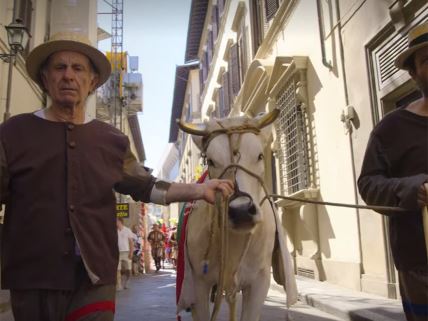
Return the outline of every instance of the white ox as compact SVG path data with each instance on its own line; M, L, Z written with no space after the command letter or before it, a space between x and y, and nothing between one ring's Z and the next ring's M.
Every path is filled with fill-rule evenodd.
M229 308L230 320L236 320L236 294L242 291L242 302L241 321L258 321L270 285L272 261L277 262L274 266L274 274L279 275L280 283L286 287L288 305L295 303L297 294L290 256L284 245L281 228L268 201L259 204L266 195L262 184L256 177L264 178L265 165L263 153L267 138L271 135L270 124L277 118L278 110L272 112L252 119L245 116L211 121L204 124L187 124L179 122L179 126L182 130L191 134L193 139L206 158L210 177L215 178L219 177L232 179L235 183L235 195L231 197L228 210L227 255L225 262L221 264L222 253L220 253L221 233L219 227L220 214L216 207L201 201L196 203L187 223L186 236L186 266L182 295L178 304L178 311L191 307L193 320L198 321L210 321L210 294L212 289L219 286L220 266L224 266L224 292ZM279 237L275 237L277 230ZM274 246L279 251L274 251Z

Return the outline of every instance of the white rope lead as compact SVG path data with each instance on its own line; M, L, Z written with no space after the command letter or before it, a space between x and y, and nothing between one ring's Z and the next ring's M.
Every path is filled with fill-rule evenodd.
M406 209L399 207L384 206L368 205L349 204L343 203L339 203L322 201L310 200L293 197L284 196L277 194L271 194L269 195L263 199L261 203L263 203L266 198L282 199L301 202L302 203L309 203L313 204L333 206L342 207L352 208L367 209L383 211L395 211L400 212L407 211Z

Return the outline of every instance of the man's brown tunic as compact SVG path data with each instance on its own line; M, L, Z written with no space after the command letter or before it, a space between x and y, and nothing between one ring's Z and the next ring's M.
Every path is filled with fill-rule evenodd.
M118 256L114 190L126 194L130 194L136 200L148 201L155 179L140 167L130 151L128 138L112 126L96 120L80 125L51 121L37 117L33 114L22 114L12 118L0 126L0 178L3 183L0 190L1 200L6 206L2 243L2 287L13 289L71 289L75 286L76 250L76 240L89 275L95 284L115 284Z

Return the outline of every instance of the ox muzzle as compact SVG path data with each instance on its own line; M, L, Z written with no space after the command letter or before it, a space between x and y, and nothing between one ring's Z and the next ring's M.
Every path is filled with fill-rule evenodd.
M233 225L233 228L238 229L246 229L254 227L256 223L255 217L258 211L255 205L251 196L247 193L238 190L230 197L229 202L229 207L228 212L229 218Z

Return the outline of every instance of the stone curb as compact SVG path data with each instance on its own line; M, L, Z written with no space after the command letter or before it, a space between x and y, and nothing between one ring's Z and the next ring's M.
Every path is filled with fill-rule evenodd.
M362 292L355 291L323 282L313 280L298 276L296 276L297 285L299 293L299 300L303 303L342 319L348 321L406 321L401 305L401 301L386 298ZM282 287L278 285L272 280L271 286L276 290L283 291Z

